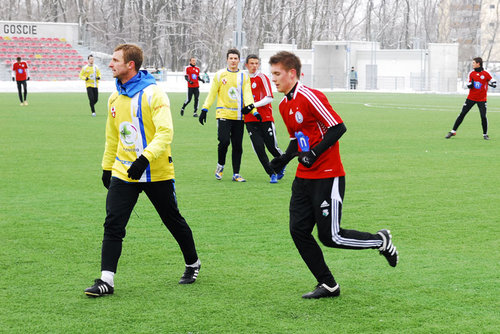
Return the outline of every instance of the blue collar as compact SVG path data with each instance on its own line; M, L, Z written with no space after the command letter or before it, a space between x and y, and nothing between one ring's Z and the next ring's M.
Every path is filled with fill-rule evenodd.
M155 78L145 70L140 70L137 74L124 84L116 78L116 87L119 95L125 95L129 97L132 97L139 92L145 88L153 84L157 84Z

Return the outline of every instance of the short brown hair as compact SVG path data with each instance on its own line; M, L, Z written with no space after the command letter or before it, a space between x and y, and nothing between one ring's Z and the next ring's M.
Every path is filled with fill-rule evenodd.
M246 58L246 64L248 64L251 58L252 59L257 59L260 63L260 61L259 57L255 54L249 54Z
M117 51L123 50L124 62L127 63L131 61L134 61L135 65L135 69L138 73L143 63L143 53L142 49L138 46L134 44L120 44L114 49L115 53Z
M477 57L472 59L482 67L483 65L483 61L481 57Z
M238 55L238 59L240 59L240 54L239 50L236 49L236 48L232 48L227 51L226 60L229 56L229 54L234 54Z
M281 51L271 57L269 61L270 66L271 65L280 64L288 71L292 69L295 69L297 78L300 78L301 72L301 62L299 58L293 53L286 51Z

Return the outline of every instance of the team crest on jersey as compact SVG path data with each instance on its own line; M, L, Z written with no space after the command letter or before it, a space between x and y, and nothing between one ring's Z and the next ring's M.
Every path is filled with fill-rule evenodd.
M114 119L116 115L115 107L113 105L111 108L111 114Z
M235 100L237 100L238 95L238 91L237 90L235 87L231 87L228 91L228 95L230 99Z
M481 75L480 78L483 79L486 77L483 75Z
M257 86L255 82L254 83L253 82L251 86L254 90Z
M327 217L329 214L329 210L327 209L323 209L322 211L322 215L325 217Z
M228 81L224 78L223 77L222 81L221 81L224 86L227 82Z
M300 111L297 111L295 114L295 118L297 123L301 124L303 121L303 116Z
M138 137L138 132L135 126L129 122L122 122L119 128L120 138L124 146L131 146L135 144L136 140Z

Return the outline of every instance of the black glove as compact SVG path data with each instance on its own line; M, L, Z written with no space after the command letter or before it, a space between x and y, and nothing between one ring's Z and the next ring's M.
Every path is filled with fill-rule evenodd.
M474 82L472 79L469 85L466 86L470 89L472 89L474 86Z
M493 87L491 88L496 88L497 86L496 82L491 82L493 83L489 83L489 86Z
M87 77L86 76L85 81L88 81L90 79Z
M257 111L252 114L260 121L258 122L262 122L262 117Z
M97 76L96 80L100 80L102 78L98 77Z
M16 78L12 77L12 81L15 81L15 79Z
M318 157L314 151L315 150L309 150L311 151L303 152L299 152L299 157L298 159L301 164L308 168L309 168L313 165L317 158Z
M205 82L205 80L201 78L199 78L199 81L203 82L204 84Z
M276 157L269 162L269 167L275 171L277 173L281 171L288 163L290 160L287 156L286 154L279 155L281 156Z
M250 113L254 108L254 104L251 104L246 106L241 109L242 114L245 114L243 115Z
M285 153L275 158L269 163L269 167L271 168L277 173L281 172L284 167L296 156L298 155L298 150L297 139L291 139Z
M110 184L112 175L112 171L104 170L103 171L102 176L102 180L103 184L106 189L109 189Z
M30 77L28 77L27 80L30 80Z
M149 161L142 155L134 161L130 167L127 172L129 178L133 180L139 180L149 164Z
M193 81L189 80L189 82L188 80L189 84L193 84Z
M200 124L204 125L204 123L206 123L207 114L208 110L206 109L202 109L198 119L199 119Z

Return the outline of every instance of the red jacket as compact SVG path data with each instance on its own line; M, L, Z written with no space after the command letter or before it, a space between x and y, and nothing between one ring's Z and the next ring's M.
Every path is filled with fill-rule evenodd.
M469 85L473 81L474 83L472 89L471 87L467 99L478 102L487 101L488 82L493 78L488 72L484 70L480 71L474 71L469 72Z
M317 145L323 138L328 128L335 126L343 122L339 115L334 111L325 95L321 92L317 90L309 88L298 82L290 100L286 95L279 105L280 112L291 138L295 138L295 132L300 131L309 138L310 149ZM314 179L331 178L345 175L339 151L339 141L330 147L322 154L318 158L311 168L307 168L299 163L296 172L297 177L308 179Z
M15 77L16 81L23 81L27 80L28 76L27 70L28 72L28 66L26 62L22 61L20 62L15 62L12 69L15 73Z

